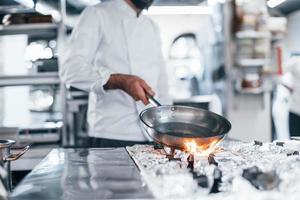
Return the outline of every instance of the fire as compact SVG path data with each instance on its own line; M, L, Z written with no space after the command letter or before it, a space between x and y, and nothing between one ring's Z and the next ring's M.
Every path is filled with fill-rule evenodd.
M189 153L195 154L196 153L198 148L197 143L193 140L185 143L186 149Z
M192 140L185 142L186 150L188 152L194 155L203 155L207 156L211 153L215 151L215 145L220 141L216 139L211 140L213 141L208 141L208 142L202 145L198 145L195 141L196 140Z

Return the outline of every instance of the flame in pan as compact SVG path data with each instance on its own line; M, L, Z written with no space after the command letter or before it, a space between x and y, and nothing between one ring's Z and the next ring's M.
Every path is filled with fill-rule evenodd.
M196 155L203 155L207 156L211 153L213 153L217 150L215 148L216 144L221 140L217 139L213 139L213 140L206 142L208 143L202 144L197 144L195 140L190 140L185 142L185 146L186 148L185 150L189 153Z

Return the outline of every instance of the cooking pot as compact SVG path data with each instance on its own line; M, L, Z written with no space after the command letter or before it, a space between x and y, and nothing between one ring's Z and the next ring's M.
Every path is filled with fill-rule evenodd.
M18 159L28 150L30 146L28 145L24 147L21 151L15 154L10 153L12 145L16 143L15 142L14 140L0 140L0 164L6 171L7 172L6 176L2 177L2 179L7 190L10 191L11 191L11 176L10 161L14 161Z

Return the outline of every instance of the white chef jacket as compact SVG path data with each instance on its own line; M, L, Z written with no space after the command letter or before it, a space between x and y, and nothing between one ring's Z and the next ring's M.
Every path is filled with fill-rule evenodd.
M129 74L138 76L146 81L156 93L156 98L164 104L171 104L168 92L167 76L161 50L161 45L158 27L153 22L151 19L143 15L137 16L136 12L123 0L112 0L92 6L86 8L81 15L78 23L73 32L60 60L62 65L60 72L61 78L67 85L71 85L89 91L88 121L89 127L89 136L101 138L123 140L143 141L150 140L149 136L145 133L139 120L139 113L147 107L140 101L136 103L132 97L122 90L104 90L103 87L107 82L111 74L116 73Z
M290 111L296 114L300 115L300 58L298 55L297 57L293 57L289 59L289 61L285 64L284 69L285 72L290 72L293 78L293 82L292 86L293 90L291 97L291 100Z

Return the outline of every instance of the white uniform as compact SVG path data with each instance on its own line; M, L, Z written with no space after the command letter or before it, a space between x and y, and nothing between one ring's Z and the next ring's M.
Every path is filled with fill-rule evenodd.
M291 97L291 102L290 111L300 116L300 83L299 85L300 77L300 58L298 55L297 57L293 57L289 59L289 60L284 67L284 71L286 72L290 72L293 78L293 86L292 84L293 91Z
M61 78L67 85L71 85L89 91L89 105L88 112L89 136L101 138L122 140L145 141L149 139L148 135L143 131L138 115L142 110L146 108L141 101L135 102L131 96L121 90L104 90L103 87L107 82L111 74L117 73L137 75L146 81L152 88L156 92L156 96L162 103L167 104L171 103L168 92L167 76L161 50L161 45L158 27L146 16L140 15L138 18L135 11L123 0L112 0L89 7L84 10L77 25L73 31L71 38L66 49L61 58L62 68L60 71Z

